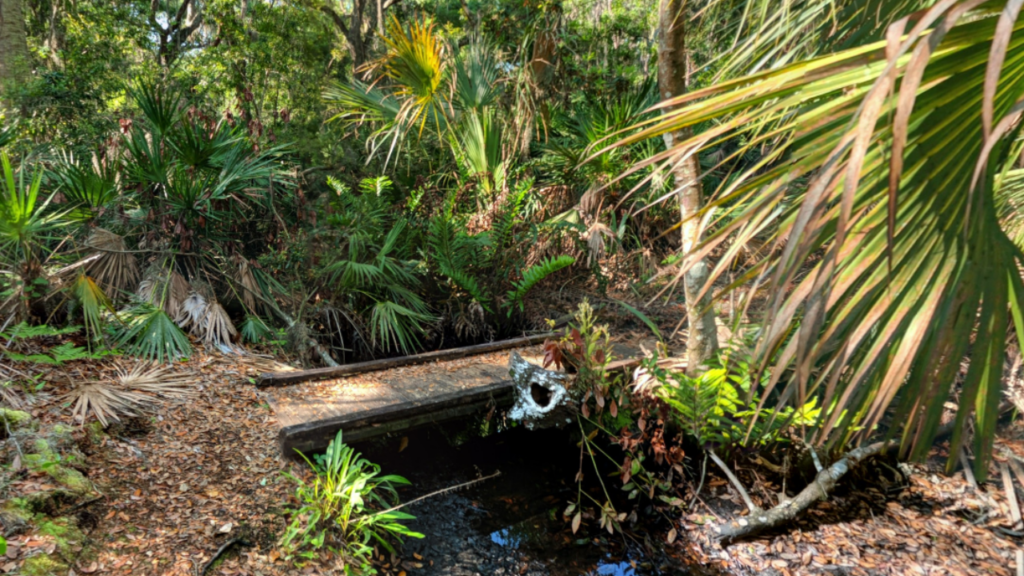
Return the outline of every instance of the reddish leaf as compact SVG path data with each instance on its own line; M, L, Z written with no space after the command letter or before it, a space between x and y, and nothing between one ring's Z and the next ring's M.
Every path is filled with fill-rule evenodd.
M578 329L573 328L571 332L571 338L573 342L577 347L581 351L584 347L584 343L582 339L581 335Z
M609 411L612 417L616 418L618 413L618 409L617 404L615 400L612 400L609 407Z

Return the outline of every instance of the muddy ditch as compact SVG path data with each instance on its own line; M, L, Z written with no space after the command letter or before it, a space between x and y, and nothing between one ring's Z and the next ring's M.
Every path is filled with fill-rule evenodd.
M479 417L411 431L406 435L354 445L370 460L381 465L384 473L404 475L413 485L402 490L403 501L501 471L501 475L458 491L431 497L412 505L406 510L418 517L408 525L426 536L421 540L407 540L401 556L410 573L458 576L492 575L574 576L581 575L628 576L706 574L665 550L662 545L670 527L661 517L646 516L641 504L638 522L627 535L611 534L599 529L597 520L586 521L575 535L561 514L570 502L576 502L577 488L574 479L580 467L580 449L569 429L529 431L522 427L496 431L493 423ZM589 464L584 469L584 488L599 496L601 488ZM618 490L616 477L606 480L609 490Z

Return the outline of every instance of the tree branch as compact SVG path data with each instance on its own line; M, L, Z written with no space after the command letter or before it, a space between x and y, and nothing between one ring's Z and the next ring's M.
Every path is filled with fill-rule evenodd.
M345 37L349 36L349 29L343 18L334 10L330 7L326 5L322 5L319 10L329 16Z
M846 473L870 457L881 454L898 445L895 441L876 443L852 450L830 466L822 470L808 486L792 499L766 511L752 512L749 516L736 519L715 527L718 539L730 541L753 535L778 526L792 520L799 514L827 496ZM731 480L732 475L727 472Z

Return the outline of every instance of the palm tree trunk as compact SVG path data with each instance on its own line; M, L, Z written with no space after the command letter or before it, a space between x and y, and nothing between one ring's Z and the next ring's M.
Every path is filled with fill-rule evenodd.
M0 88L4 88L7 84L25 80L29 72L30 58L27 41L27 34L24 15L24 0L0 0Z
M685 0L662 0L659 12L659 22L658 79L661 99L667 99L686 93L688 76L685 43ZM709 270L705 261L701 260L685 272L683 279L688 322L687 359L688 372L692 374L698 370L701 364L712 357L719 347L715 315L708 296L698 299L698 295L708 278ZM682 222L681 231L682 250L684 254L689 253L700 241L700 221L694 217L702 207L702 187L699 179L700 171L697 154L683 160L677 158L672 161L672 178L677 190ZM664 136L667 146L670 150L675 142L690 137L689 129L668 133Z

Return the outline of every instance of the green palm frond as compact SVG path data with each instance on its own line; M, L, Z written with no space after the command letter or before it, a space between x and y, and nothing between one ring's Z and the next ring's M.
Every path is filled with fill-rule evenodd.
M495 103L501 94L499 62L495 47L478 38L470 42L468 46L454 58L453 75L454 101L461 110L481 112Z
M783 0L758 0L748 1L726 0L712 0L706 9L705 17L700 20L711 34L733 38L733 46L720 71L720 76L729 77L755 73L772 68L779 68L833 51L881 40L890 24L905 16L934 5L934 0Z
M24 169L20 170L17 180L9 158L5 152L0 152L0 165L2 165L5 187L0 192L0 252L9 250L17 261L25 262L36 258L38 252L47 241L54 239L53 233L67 224L67 211L48 210L53 194L40 202L42 171L37 171L30 184L26 185Z
M434 320L431 316L414 310L392 301L379 301L373 307L370 321L371 329L371 339L374 344L385 350L398 350L407 354L412 352L420 343L420 338L424 332L426 324Z
M399 152L404 141L405 131L398 120L401 110L399 103L393 96L376 87L372 87L354 79L347 83L333 82L325 89L324 98L328 103L337 107L338 113L328 120L351 124L359 124L366 123L377 126L367 139L366 145L370 152L368 160L377 154L382 149L387 149L386 161Z
M95 217L98 211L104 208L118 197L118 166L115 161L109 164L101 163L94 155L92 163L84 165L72 155L64 154L49 173L50 178L57 184L67 200L77 206L68 214L74 219L89 220Z
M497 120L492 109L479 112L472 110L463 115L456 131L451 137L451 146L454 154L468 176L480 180L482 192L491 193L504 187L506 167L503 156L501 123Z
M1024 250L1024 169L1013 169L1006 172L996 180L996 204L998 217L1004 229L1015 245Z
M448 65L445 45L435 33L433 22L415 21L406 28L393 13L383 37L387 50L380 63L385 76L395 83L397 94L402 102L398 117L411 126L417 126L421 135L428 122L432 124L439 134L448 117L442 92Z
M127 87L127 93L144 115L148 122L148 127L158 136L166 135L175 125L178 121L182 110L183 100L182 94L177 90L161 85L142 80L138 80Z
M189 339L164 310L146 304L142 304L126 313L126 326L119 339L119 345L124 347L127 353L160 362L168 362L190 355L192 348Z
M247 342L254 344L259 343L273 336L273 332L259 316L251 314L246 316L240 327L240 332L243 339Z
M84 327L90 342L101 339L103 323L102 314L104 310L116 313L108 297L93 279L81 273L71 287L71 292L82 311Z
M686 258L686 267L729 241L704 290L722 275L742 246L757 235L769 233L779 249L743 277L769 283L765 330L757 349L758 362L773 373L760 395L767 399L781 385L781 398L802 407L812 397L821 398L821 419L811 441L836 447L881 433L901 436L903 449L920 458L927 452L964 357L972 359L960 392L950 463L957 462L966 418L974 417L976 470L983 478L991 450L1010 316L1019 333L1024 329L1021 310L1024 287L1018 269L1024 258L999 226L994 197L995 176L1007 160L1024 96L1024 23L998 2L982 4L954 1L937 4L911 21L897 22L886 40L716 85L667 102L678 107L646 123L645 129L622 144L711 121L718 124L650 161L675 161L704 147L731 139L744 149L775 143L774 151L715 192L705 212L715 209L710 236ZM987 69L1002 62L997 36L1008 43L1000 75Z

